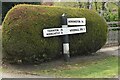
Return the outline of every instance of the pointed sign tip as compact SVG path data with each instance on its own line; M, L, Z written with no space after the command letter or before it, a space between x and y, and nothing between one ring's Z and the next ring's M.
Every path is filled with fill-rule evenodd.
M63 13L62 16L65 16L65 13Z

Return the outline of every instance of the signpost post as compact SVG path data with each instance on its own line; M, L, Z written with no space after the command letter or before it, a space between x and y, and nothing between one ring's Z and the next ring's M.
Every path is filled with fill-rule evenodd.
M43 29L43 36L46 37L59 36L63 35L63 53L65 61L69 61L70 59L69 43L69 36L67 35L72 34L85 33L86 31L86 25L85 27L86 23L86 19L84 18L67 18L65 14L63 14L61 19L62 21L62 28L57 28ZM67 26L70 25L80 25L82 26L69 27Z
M63 36L63 53L65 61L69 61L70 57L69 50L69 38L68 34L67 34ZM62 28L67 28L68 27L67 22L67 18L65 14L63 14L62 17Z

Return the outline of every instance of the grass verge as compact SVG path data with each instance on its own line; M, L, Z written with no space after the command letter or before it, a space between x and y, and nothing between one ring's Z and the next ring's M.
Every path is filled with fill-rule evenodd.
M68 62L68 64L61 67L62 66L55 67L54 69L54 67L49 69L41 70L33 71L33 73L36 73L42 75L40 74L48 75L52 75L52 76L54 75L56 77L73 78L112 78L117 76L118 74L118 57L114 56L110 56L106 58L98 61L96 60L91 62L90 60L88 64L88 61L87 64L83 63L73 64L69 64ZM81 64L86 64L84 65Z

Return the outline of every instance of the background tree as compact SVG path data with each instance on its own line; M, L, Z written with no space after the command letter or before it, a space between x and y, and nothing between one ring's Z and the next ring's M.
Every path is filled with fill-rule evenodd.
M87 2L87 9L89 9L90 4L89 0Z
M96 12L98 8L97 5L97 1L94 2L95 6L95 7Z
M2 2L2 20L3 22L4 18L9 10L13 7L18 4L36 4L36 5L41 3L39 2L19 2L15 1L17 2Z
M82 3L80 2L78 2L79 8L82 8Z
M104 12L105 8L105 3L107 2L102 2L102 9Z
M2 13L2 5L1 0L0 1L0 25L1 25Z
M118 5L119 9L118 7L118 12L119 22L119 26L120 24L120 2L119 0Z
M82 6L81 2L54 2L53 5L55 6L68 7L72 7L81 8Z

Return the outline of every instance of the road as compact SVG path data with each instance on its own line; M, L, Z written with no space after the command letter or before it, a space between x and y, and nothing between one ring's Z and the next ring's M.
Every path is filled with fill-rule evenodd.
M50 78L52 77L48 77L44 76L46 77L42 76L35 75L25 74L21 74L9 73L2 73L2 76L0 77L5 78Z
M103 48L97 51L100 52L101 52L105 54L110 55L120 56L119 49L120 51L120 46L118 47L119 46L115 46L113 47L109 47Z

